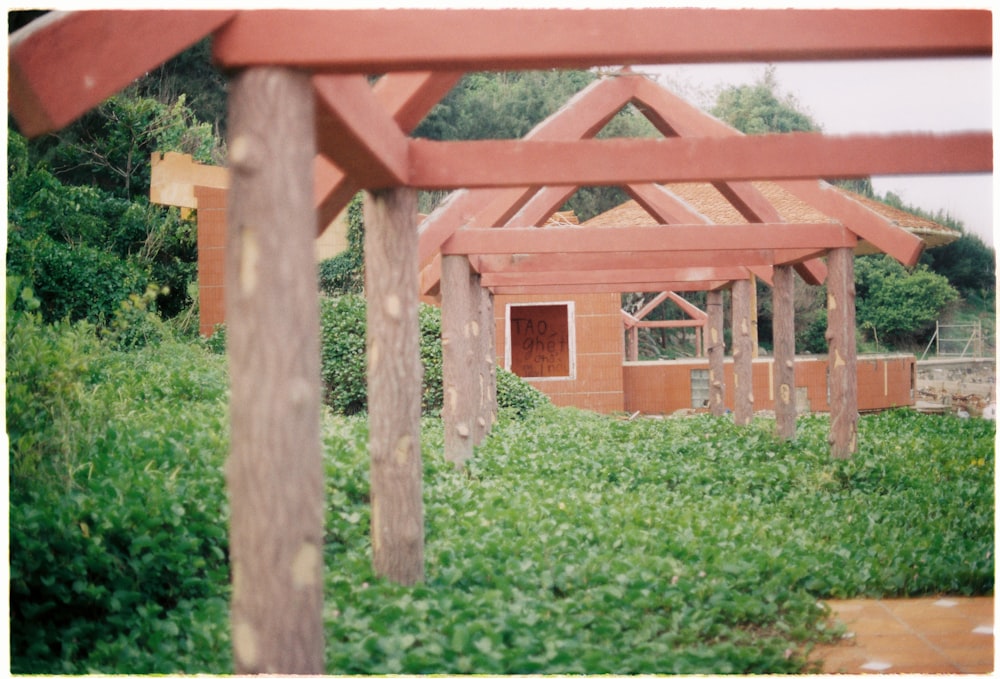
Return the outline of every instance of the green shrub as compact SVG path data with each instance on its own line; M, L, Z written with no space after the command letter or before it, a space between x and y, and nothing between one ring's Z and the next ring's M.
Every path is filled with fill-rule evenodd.
M167 341L138 351L109 351L87 324L43 326L34 315L22 314L14 318L12 356L17 369L8 373L8 416L14 415L11 442L10 562L11 667L15 673L178 673L231 671L227 624L228 546L223 464L227 447L224 362L195 347ZM69 460L48 474L16 462L36 451L54 451Z
M508 411L516 417L520 418L525 416L532 411L551 403L549 397L515 374L498 366L496 371L497 387L497 404L499 409Z
M63 320L53 325L44 324L37 312L16 310L14 301L31 309L38 308L39 303L30 287L26 287L18 277L7 278L7 315L6 338L7 351L6 396L5 402L9 451L8 457L11 489L15 491L24 480L33 482L54 476L63 479L74 466L77 455L72 433L80 425L79 404L93 380L93 362L101 347L94 327L84 322L73 324Z
M365 411L367 407L366 319L366 303L363 296L354 294L321 299L321 373L326 403L337 413L349 415ZM423 366L423 382L422 409L424 413L437 413L442 406L440 320L440 311L428 305L421 305L419 313L421 358Z
M321 299L321 327L322 343L321 354L324 400L335 413L351 415L367 410L366 325L366 303L363 296L350 294ZM423 365L422 410L424 414L436 414L440 412L443 402L441 331L440 309L422 303L419 310L421 360ZM498 406L519 417L549 400L546 396L515 375L498 368L497 383Z

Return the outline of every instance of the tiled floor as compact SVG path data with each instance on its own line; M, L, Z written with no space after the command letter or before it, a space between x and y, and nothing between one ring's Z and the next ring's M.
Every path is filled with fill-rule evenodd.
M856 674L885 673L929 674L934 673L963 674L985 674L994 672L994 597L941 597L892 600L853 600L828 602L836 617L847 626L848 634L838 645L818 647L810 657L823 663L823 672L829 674L841 673Z

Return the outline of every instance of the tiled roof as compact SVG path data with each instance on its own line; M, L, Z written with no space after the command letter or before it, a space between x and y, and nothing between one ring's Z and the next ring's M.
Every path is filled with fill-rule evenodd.
M665 185L670 192L716 224L740 224L748 222L717 189L708 183L678 183ZM919 236L924 240L927 248L942 245L958 238L959 233L945 226L839 188L836 189L858 201L871 210ZM786 222L832 222L837 221L789 193L773 182L754 182L753 184L774 207ZM633 200L629 200L583 223L584 226L649 226L657 224L657 220ZM858 254L869 254L876 251L868 243L862 243L857 250Z

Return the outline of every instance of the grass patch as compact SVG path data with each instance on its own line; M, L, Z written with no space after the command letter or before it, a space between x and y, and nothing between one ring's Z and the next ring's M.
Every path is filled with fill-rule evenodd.
M354 528L348 549L329 547L327 600L328 670L337 673L781 673L806 671L808 646L832 633L821 597L991 593L993 580L993 423L926 417L903 411L861 418L861 449L853 461L830 461L826 443L827 417L804 417L795 443L775 442L766 420L744 428L711 417L627 422L570 409L542 409L526 420L504 422L477 453L468 476L450 470L438 458L439 424L425 421L425 486L428 582L409 590L374 580L367 562L367 505L333 513ZM360 419L341 422L341 440L354 441L332 455L339 460L363 444L365 423ZM356 495L364 496L363 478L355 476ZM365 465L362 453L352 465Z
M325 416L324 451L327 490L325 619L329 673L784 673L805 671L808 645L833 633L821 597L992 593L994 566L994 423L896 411L860 418L860 452L848 462L829 459L825 417L803 417L795 442L778 442L765 419L745 428L711 417L630 421L543 405L515 419L510 409L463 473L443 462L441 420L423 420L427 582L407 589L374 579L370 564L366 418ZM12 670L19 673L231 673L228 631L227 507L222 470L227 446L225 360L197 345L167 340L137 351L111 351L85 326L44 326L16 316L8 329L8 421L11 435L10 558Z

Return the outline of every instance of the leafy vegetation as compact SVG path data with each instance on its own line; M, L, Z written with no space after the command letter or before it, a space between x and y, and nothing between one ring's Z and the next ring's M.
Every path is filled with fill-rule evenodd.
M225 671L229 668L226 500L221 466L227 450L225 361L188 344L171 340L136 351L118 351L88 323L44 325L36 313L8 309L8 364L6 410L9 436L11 668L20 673L132 672L147 673Z
M368 539L370 517L366 418L327 415L325 419L327 670L334 673L785 673L805 670L808 645L836 633L819 598L991 592L993 587L994 423L897 411L860 419L860 452L848 462L828 458L826 417L803 417L796 442L777 442L767 419L742 428L711 417L630 421L542 404L517 417L504 416L463 473L443 461L443 429L437 417L423 420L427 582L408 589L373 578ZM8 419L10 428L12 669L16 672L230 673L226 515L224 483L226 374L224 360L199 344L164 337L159 344L122 352L87 323L44 325L35 312L8 310Z

